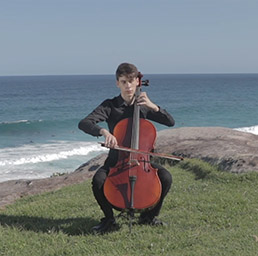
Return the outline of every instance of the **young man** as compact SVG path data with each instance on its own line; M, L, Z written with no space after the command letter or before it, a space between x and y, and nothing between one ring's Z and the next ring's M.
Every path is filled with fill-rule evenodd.
M120 91L120 95L104 101L91 113L79 123L79 129L93 136L105 136L105 145L110 148L108 156L104 164L95 174L92 181L92 187L93 193L99 205L105 216L98 225L92 228L93 232L102 233L108 231L115 225L115 219L113 213L112 205L107 200L103 191L103 186L109 171L109 168L115 166L118 158L118 150L111 149L117 145L117 141L113 133L114 128L119 121L133 116L134 102L136 101L140 108L140 118L143 118L151 120L167 126L174 126L174 119L165 110L158 106L150 100L145 92L141 92L140 96L135 99L135 92L139 83L138 72L137 68L133 64L123 63L118 66L116 73L116 84ZM156 218L159 214L163 201L171 186L172 180L171 174L165 169L162 166L152 163L153 167L158 169L158 174L162 187L161 197L158 203L150 210L146 210L141 213L139 221L140 224L161 225L166 224ZM108 123L108 130L99 126L98 123L104 121Z

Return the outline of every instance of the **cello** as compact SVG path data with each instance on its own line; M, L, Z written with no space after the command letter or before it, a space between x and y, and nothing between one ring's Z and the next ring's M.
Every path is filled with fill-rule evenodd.
M156 130L154 125L149 121L140 117L140 106L137 105L136 99L134 102L134 108L133 117L124 119L117 123L112 134L116 137L118 145L115 149L119 150L118 160L116 165L111 168L104 184L104 193L106 198L113 207L119 210L129 212L129 216L133 216L134 212L143 210L154 206L159 202L161 194L161 184L157 172L158 170L152 167L150 163L150 155L159 155L152 152L154 148L154 144L156 139ZM141 92L141 85L148 85L149 81L141 81L142 76L139 72L139 83L136 89L135 98L139 96ZM172 160L182 160L182 158L172 156ZM160 157L166 157L164 154Z

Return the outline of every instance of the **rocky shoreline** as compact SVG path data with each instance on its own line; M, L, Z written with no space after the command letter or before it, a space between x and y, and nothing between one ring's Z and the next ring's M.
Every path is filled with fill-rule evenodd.
M253 171L258 172L258 136L251 134L238 131L229 128L215 127L189 127L185 128L180 128L163 130L158 133L156 144L156 152L171 154L191 158L198 158L213 164L217 164L222 171L227 171L236 173L240 173ZM72 173L43 179L31 180L13 180L0 183L0 208L3 208L7 205L12 203L16 200L25 196L56 190L68 185L79 184L92 177L97 169L103 164L107 154L101 154L81 166Z
M169 153L189 158L197 158L208 162L213 165L218 165L220 170L235 173L241 173L253 171L258 172L258 136L253 134L239 131L228 128L218 127L188 127L186 128L182 128L163 130L159 132L156 145L156 150L159 152Z
M14 180L7 181L0 183L0 209L2 209L7 205L12 203L18 199L27 196L57 190L65 186L76 184L79 184L92 177L96 171L104 161L107 155L108 154L101 154L81 166L73 172L68 174L41 179L36 179L30 180L26 179Z

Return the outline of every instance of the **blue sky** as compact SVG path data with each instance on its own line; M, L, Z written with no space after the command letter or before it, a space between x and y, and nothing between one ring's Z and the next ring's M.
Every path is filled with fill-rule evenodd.
M134 63L144 73L258 73L258 0L132 0L128 1L118 0L0 0L0 75L29 75L96 74L113 74L118 64L125 61Z

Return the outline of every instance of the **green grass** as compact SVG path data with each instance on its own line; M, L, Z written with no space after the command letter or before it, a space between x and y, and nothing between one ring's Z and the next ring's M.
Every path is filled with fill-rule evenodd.
M0 211L0 255L10 256L59 255L169 255L227 255L258 255L258 243L256 239L258 235L258 173L238 174L233 174L222 172L204 162L197 160L186 160L173 167L168 167L173 175L173 186L165 200L161 213L160 218L168 223L169 227L156 227L133 225L132 232L129 233L128 221L123 218L117 219L120 227L117 231L102 235L94 235L90 233L91 227L103 216L92 195L90 180L82 184L66 187L57 191L40 195L24 198L9 206L4 210Z

